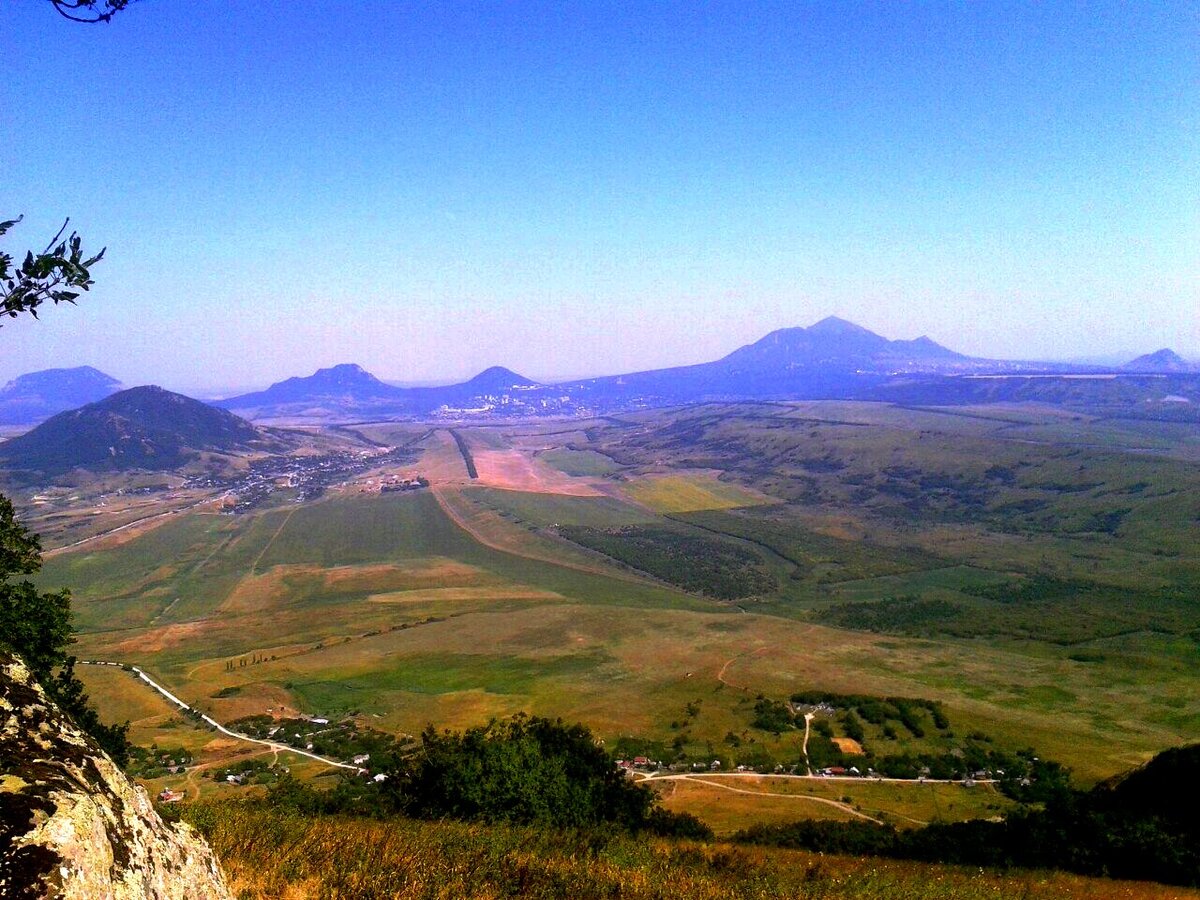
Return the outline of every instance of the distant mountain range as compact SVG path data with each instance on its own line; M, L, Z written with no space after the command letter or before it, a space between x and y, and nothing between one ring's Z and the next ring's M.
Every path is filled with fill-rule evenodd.
M464 383L430 387L403 387L386 383L355 364L342 364L278 382L266 389L216 401L212 405L254 420L329 422L398 418L520 417L594 414L706 401L807 399L865 399L934 405L1000 402L1037 402L1079 406L1098 404L1108 410L1190 418L1200 415L1200 369L1165 348L1118 367L990 360L965 356L923 336L913 340L891 340L844 319L829 317L809 327L780 329L713 362L544 385L503 367L490 368ZM118 388L115 380L91 368L34 373L15 380L0 395L0 422L37 421L37 412L101 398ZM180 446L193 446L185 436Z
M72 411L59 413L23 435L0 444L0 468L52 477L79 469L94 471L122 471L132 469L165 470L177 468L198 458L202 453L228 453L281 448L281 441L235 415L154 385L125 390Z
M781 397L839 397L855 395L886 378L902 373L937 373L984 370L1020 370L1021 364L975 360L943 347L927 337L895 342L847 321L832 316L810 327L781 329L714 362L546 385L501 367L490 368L465 383L436 387L405 388L388 385L356 365L339 365L302 378L290 378L261 391L217 401L217 405L256 419L375 417L479 414L516 415L552 415L713 399Z
M39 422L57 413L102 399L120 390L121 386L119 381L89 366L73 368L50 369L23 375L11 381L0 390L0 425L27 425Z

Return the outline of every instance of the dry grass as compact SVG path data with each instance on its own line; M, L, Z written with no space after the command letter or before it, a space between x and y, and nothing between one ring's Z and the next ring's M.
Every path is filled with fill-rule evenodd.
M857 740L847 737L836 737L832 739L834 743L842 753L850 755L863 755L864 751L861 744Z
M833 857L779 849L668 841L588 832L562 832L504 827L400 820L383 823L333 817L313 818L234 802L186 807L183 814L207 834L242 900L333 900L382 900L386 898L592 898L733 900L737 898L806 898L825 900L989 900L1076 897L1085 900L1159 900L1200 897L1195 891L1042 872L999 873L899 862Z

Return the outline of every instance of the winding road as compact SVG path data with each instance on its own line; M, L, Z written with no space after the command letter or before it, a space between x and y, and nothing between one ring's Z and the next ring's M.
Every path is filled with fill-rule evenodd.
M80 660L79 664L121 668L132 673L169 701L183 710L192 713L219 732L234 739L263 746L278 752L283 751L295 754L335 767L359 773L368 771L360 767L345 763L285 744L263 739L255 738L233 731L206 714L194 709L149 676L137 666L128 666L113 662L90 660Z

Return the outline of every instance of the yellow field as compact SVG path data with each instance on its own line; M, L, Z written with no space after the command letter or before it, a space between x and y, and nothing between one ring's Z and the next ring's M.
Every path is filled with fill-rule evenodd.
M772 498L738 485L720 481L713 473L696 473L684 475L648 475L626 482L621 489L624 495L635 502L661 513L677 513L724 509L760 505L776 502Z

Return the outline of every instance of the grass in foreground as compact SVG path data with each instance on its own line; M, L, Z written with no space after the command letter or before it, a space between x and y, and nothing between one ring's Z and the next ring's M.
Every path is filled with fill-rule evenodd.
M631 900L646 898L821 898L825 900L951 900L1076 897L1091 900L1160 900L1200 896L1184 889L1039 872L990 873L971 869L825 856L797 851L671 841L596 833L399 820L384 822L338 817L307 816L254 803L227 802L189 805L182 809L183 818L200 828L213 845L238 896L244 900L319 898L370 900L386 898L627 898Z

